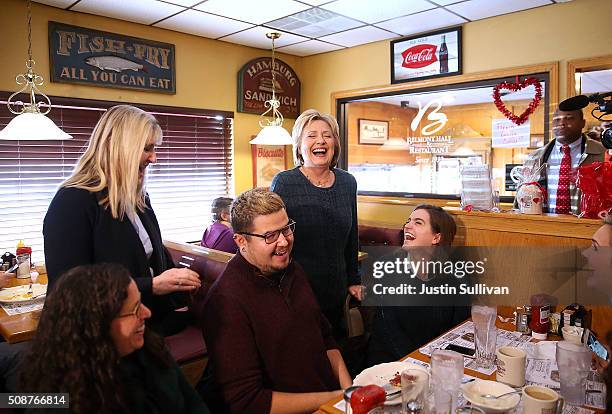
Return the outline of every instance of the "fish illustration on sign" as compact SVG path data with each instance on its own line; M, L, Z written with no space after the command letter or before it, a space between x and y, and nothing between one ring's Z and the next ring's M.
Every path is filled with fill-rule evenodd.
M89 57L85 59L85 63L91 66L97 67L102 70L114 71L119 73L127 70L131 70L136 72L140 70L147 72L146 68L142 65L127 59L115 56L97 56L93 57Z

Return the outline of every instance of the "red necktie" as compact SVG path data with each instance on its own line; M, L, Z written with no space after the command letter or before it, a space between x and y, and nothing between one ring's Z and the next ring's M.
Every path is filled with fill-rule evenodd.
M562 147L563 157L560 166L558 184L556 199L556 214L570 214L570 193L569 189L570 177L571 162L570 149L568 145L563 145Z

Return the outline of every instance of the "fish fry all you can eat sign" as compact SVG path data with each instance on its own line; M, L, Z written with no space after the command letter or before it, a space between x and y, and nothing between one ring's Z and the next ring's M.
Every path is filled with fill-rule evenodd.
M51 70L51 78L52 82L74 83L152 91L172 94L176 93L175 74L175 49L173 44L164 43L53 22L49 22L49 35Z

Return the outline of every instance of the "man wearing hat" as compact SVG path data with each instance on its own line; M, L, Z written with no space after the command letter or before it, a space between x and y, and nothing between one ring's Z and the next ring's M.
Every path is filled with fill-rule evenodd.
M559 108L554 113L552 121L553 134L555 139L530 154L524 165L530 166L547 164L538 182L547 190L547 212L561 214L579 214L580 192L571 178L571 171L580 166L604 160L605 149L601 143L590 138L581 132L585 125L582 109L589 103L570 98L559 104Z

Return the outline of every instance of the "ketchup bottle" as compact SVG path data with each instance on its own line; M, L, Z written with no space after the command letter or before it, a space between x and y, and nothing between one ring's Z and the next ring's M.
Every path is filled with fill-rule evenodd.
M550 305L545 304L543 305L532 305L531 309L532 309L531 317L529 325L532 331L532 337L541 340L546 340L549 327L550 323L549 319L550 311Z
M386 398L386 392L382 387L375 385L368 385L355 389L350 396L350 405L352 410L352 414L382 414L385 400Z
M19 240L18 245L17 243L16 255L18 256L21 254L29 254L31 258L32 248L30 247L25 245L23 241L24 240Z

